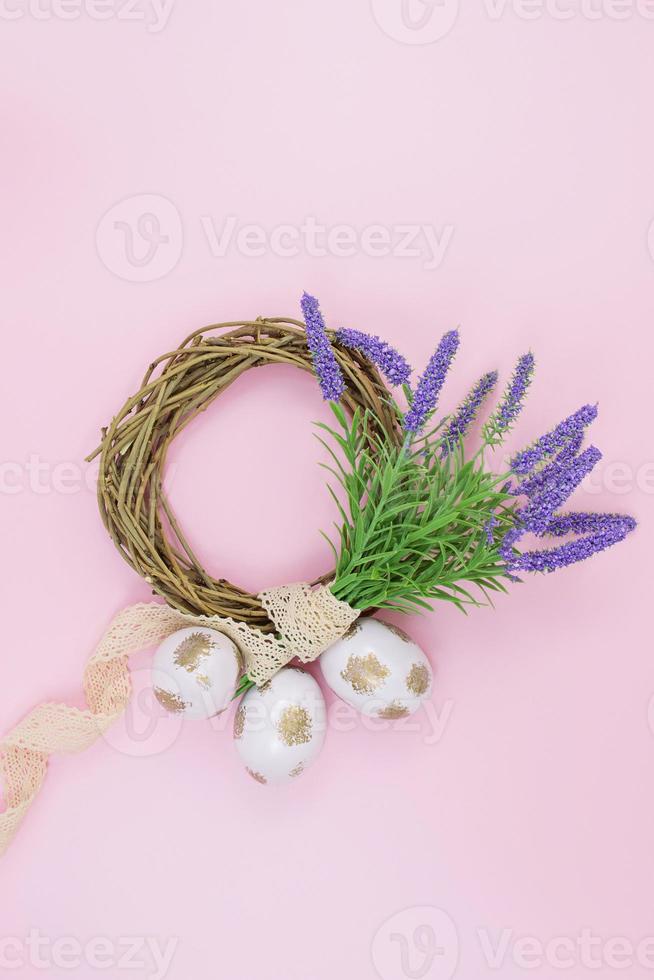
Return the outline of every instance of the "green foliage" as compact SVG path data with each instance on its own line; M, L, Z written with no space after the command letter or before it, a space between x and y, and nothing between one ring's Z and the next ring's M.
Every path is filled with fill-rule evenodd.
M466 462L462 447L443 458L437 429L402 449L390 444L378 431L370 414L357 411L350 422L341 406L332 403L338 429L319 424L331 440L319 439L331 456L331 465L323 464L342 487L343 495L328 487L340 514L337 546L327 537L336 558L336 576L330 590L338 597L361 611L371 607L398 609L407 612L430 607L430 599L448 600L462 609L495 591L505 591L506 570L496 544L512 524L513 498L499 489L499 478L485 470L480 456Z
M255 682L250 679L247 674L243 674L240 679L236 690L231 700L235 700L236 698L240 697L253 687L255 686Z

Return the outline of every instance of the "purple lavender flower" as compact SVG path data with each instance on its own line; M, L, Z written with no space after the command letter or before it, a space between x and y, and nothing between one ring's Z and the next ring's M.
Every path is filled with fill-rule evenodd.
M498 375L497 371L493 371L482 376L459 407L449 423L444 433L441 454L445 458L457 445L459 441L466 433L476 416L483 401L497 383Z
M500 544L499 552L509 570L515 569L516 565L517 557L514 552L514 548L526 532L525 526L517 525L505 534Z
M551 462L540 471L517 484L512 493L517 496L524 495L531 497L536 496L549 480L553 479L575 459L584 439L584 434L582 429L572 439L555 457Z
M635 519L627 515L580 512L567 512L569 513L554 516L548 528L548 535L559 537L572 533L579 535L591 532L601 533L611 529L615 529L619 525L628 532L634 530L637 525Z
M523 401L532 379L535 364L534 355L530 352L521 356L517 363L514 373L501 402L496 411L484 427L484 439L487 444L498 444L503 436L509 430L523 407Z
M527 477L510 491L516 496L528 496L528 504L515 515L518 523L501 540L499 550L510 578L515 571L536 572L550 572L585 559L623 540L636 526L635 520L627 515L583 513L560 514L555 512L569 497L602 457L594 445L579 454L583 442L585 429L597 416L597 406L585 405L532 445L515 456L511 464L514 474ZM557 537L573 533L577 538L555 548L516 553L517 542L528 532L541 536L549 535ZM520 363L502 406L496 415L499 421L505 408L504 418L511 415L511 404L515 401L516 385L520 371ZM501 430L501 421L489 430L487 442ZM538 464L553 456L552 460L538 471Z
M499 525L499 521L495 514L492 514L489 520L484 526L484 530L488 544L491 546L494 544L494 536L493 531L495 527Z
M421 430L430 414L435 410L440 392L444 383L449 368L458 348L460 340L458 330L454 330L445 333L419 381L410 407L404 418L403 427L408 434L415 434Z
M635 520L628 515L583 513L571 513L555 517L550 523L547 533L556 536L561 536L571 532L577 534L584 535L556 548L526 552L518 555L510 551L516 540L514 530L505 536L504 542L509 548L502 547L502 553L510 571L545 572L550 573L558 569L583 560L622 541L637 525ZM515 536L509 541L510 536Z
M511 468L517 475L525 475L531 472L540 462L549 457L584 430L597 416L597 405L586 405L564 420L551 431L541 437L531 446L515 455L511 463Z
M301 307L306 326L307 343L312 355L314 368L325 400L338 401L344 392L345 388L344 380L329 340L327 336L324 322L317 299L304 292L301 301Z
M392 385L400 385L408 382L411 372L411 367L403 356L390 345L375 335L369 335L359 330L348 328L338 329L336 336L337 341L347 347L361 352L381 370Z
M538 493L520 513L521 522L527 530L538 535L546 533L550 521L557 509L565 502L602 457L601 453L595 446L591 446L570 463L559 470L549 479Z

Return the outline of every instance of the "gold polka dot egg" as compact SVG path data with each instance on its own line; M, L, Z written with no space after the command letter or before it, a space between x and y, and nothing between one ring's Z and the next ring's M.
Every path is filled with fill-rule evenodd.
M161 643L154 656L152 675L154 695L166 710L194 720L207 719L219 713L229 706L242 672L240 653L231 639L219 631L202 627L183 628L172 634Z
M320 658L320 664L325 681L335 694L364 714L375 717L389 719L401 718L413 714L431 694L432 670L428 659L420 647L398 627L370 617L361 617L348 631L343 638L325 651Z
M268 784L289 782L306 770L318 756L324 742L326 725L326 707L320 687L310 674L298 668L285 667L260 688L252 688L244 696L235 715L234 734L236 748L250 776L260 784Z

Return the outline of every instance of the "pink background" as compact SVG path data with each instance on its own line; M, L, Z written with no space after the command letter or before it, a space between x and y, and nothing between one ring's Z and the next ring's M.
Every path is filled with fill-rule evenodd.
M329 323L379 331L421 369L442 332L460 323L464 343L441 404L449 410L480 372L497 366L506 377L516 356L531 346L538 358L537 380L513 444L526 442L587 400L601 402L592 438L606 458L576 502L580 508L628 511L640 519L640 530L608 556L523 586L467 618L445 607L406 623L436 665L434 705L411 731L331 730L320 762L293 786L264 789L245 776L225 730L148 716L146 656L136 658L139 698L129 723L79 757L53 760L46 785L2 865L0 935L23 945L31 929L49 938L179 940L167 976L175 980L321 980L407 977L512 978L528 974L513 946L518 937L579 939L585 927L603 941L652 937L653 781L650 518L654 478L650 404L654 263L647 244L654 207L652 109L654 23L633 7L623 21L611 14L530 18L469 3L440 40L399 27L400 0L219 3L179 0L162 31L120 16L117 0L104 22L84 12L75 20L0 17L3 356L0 519L3 545L0 716L5 731L39 700L79 700L84 661L114 612L150 593L118 556L101 525L82 459L155 356L204 323L263 314L296 316L303 287L320 296ZM317 531L333 518L309 421L327 416L312 378L280 367L242 380L180 440L171 463L171 499L210 568L252 589L312 575L324 569L329 554ZM425 225L453 231L441 265L426 269L427 256L306 254L246 254L232 243L224 256L212 254L205 227L221 230L229 215L242 225L299 227L308 216L329 227ZM128 198L120 219L133 224L144 208L140 195L158 195L153 206L167 239L159 267L130 264L108 209ZM577 957L567 976L649 976L643 955L618 971L614 944L594 971ZM138 968L48 965L52 977L153 976L145 959ZM444 951L424 974L416 930L433 916ZM496 943L506 929L510 939L500 973L486 959L480 930ZM44 976L23 946L16 977ZM411 963L403 968L392 932L405 936ZM535 976L558 976L550 951ZM26 469L32 456L45 466L36 477ZM444 729L432 738L436 711Z

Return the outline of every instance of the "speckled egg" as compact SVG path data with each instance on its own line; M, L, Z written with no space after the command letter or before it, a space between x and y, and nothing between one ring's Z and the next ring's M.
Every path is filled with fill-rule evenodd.
M243 696L235 716L234 727L235 744L249 775L260 784L282 783L294 779L313 763L322 748L326 727L326 707L320 687L312 676L299 668L285 667L261 688L252 688Z
M172 634L163 641L155 653L152 671L153 690L157 699L166 710L183 715L190 719L206 719L219 713L228 706L237 687L242 670L241 658L238 649L231 639L219 631L202 627L192 627L182 629Z
M325 681L335 694L366 715L388 719L402 718L414 713L431 692L432 670L428 659L420 647L398 627L374 618L364 617L356 621L341 640L330 647L321 655L320 664Z

